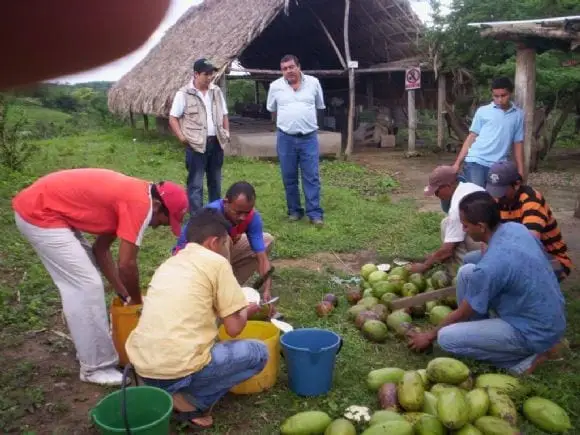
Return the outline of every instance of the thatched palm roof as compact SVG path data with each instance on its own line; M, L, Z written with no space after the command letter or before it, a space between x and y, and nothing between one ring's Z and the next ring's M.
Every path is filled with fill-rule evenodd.
M334 51L316 17L323 21L344 56L343 30L344 2L336 0L301 0L298 4L293 0L206 0L201 5L193 7L185 13L141 62L114 85L109 93L109 109L119 114L140 113L167 116L176 91L191 79L193 61L200 57L208 57L220 70L219 74L223 74L233 60L238 58L245 68L258 68L279 69L279 59L286 54L295 54L300 58L303 69L342 69ZM416 53L414 48L421 24L407 0L352 0L349 27L351 56L362 67L412 56Z

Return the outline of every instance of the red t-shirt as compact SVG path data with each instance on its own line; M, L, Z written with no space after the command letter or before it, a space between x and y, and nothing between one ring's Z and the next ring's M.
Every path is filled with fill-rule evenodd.
M28 223L43 228L69 228L96 235L113 234L122 239L140 246L143 234L150 222L152 214L152 202L149 182L106 169L83 168L58 171L40 178L34 183L17 194L12 201L13 209Z

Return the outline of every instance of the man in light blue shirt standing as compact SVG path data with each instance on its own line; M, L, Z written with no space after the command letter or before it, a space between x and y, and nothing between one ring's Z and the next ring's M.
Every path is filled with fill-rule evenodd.
M520 174L523 174L524 165L523 152L524 129L523 124L524 119L523 112L510 101L514 87L512 81L506 77L501 77L494 80L491 87L493 100L490 104L480 107L476 112L470 128L470 132L463 145L453 166L458 173L463 162L463 175L466 181L485 187L489 168L496 162L507 160L511 148L513 145L513 156Z
M306 213L311 223L319 227L323 225L323 211L320 204L319 154L317 111L325 108L323 94L319 79L301 72L299 60L295 55L286 55L281 60L282 77L271 83L268 93L267 102L267 110L273 113L277 129L277 150L286 197L289 220L298 222ZM303 191L305 198L305 210L302 208L299 189L299 169L301 173Z

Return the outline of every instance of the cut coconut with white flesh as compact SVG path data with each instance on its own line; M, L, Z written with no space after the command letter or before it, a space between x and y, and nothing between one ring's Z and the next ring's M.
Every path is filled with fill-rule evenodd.
M288 323L275 319L270 319L271 323L273 324L279 329L284 332L289 332L293 330L294 329L293 326Z
M250 287L242 287L242 291L243 291L248 302L249 303L259 304L261 299L260 295L258 291Z
M388 264L380 264L376 266L379 271L388 272L391 268L392 267Z
M409 261L401 260L394 260L394 264L396 264L398 266L404 266L410 264L410 262Z

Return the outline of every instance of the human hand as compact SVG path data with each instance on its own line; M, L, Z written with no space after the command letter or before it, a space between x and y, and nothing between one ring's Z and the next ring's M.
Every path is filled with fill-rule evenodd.
M461 165L456 163L452 165L453 168L456 174L459 173L461 168L460 167Z
M480 243L481 254L484 255L486 252L487 248L487 244L483 242Z
M413 263L406 266L406 268L412 273L423 273L429 269L430 268L423 263Z
M248 318L256 314L257 313L261 310L261 308L258 304L254 303L250 303L246 309L247 311L247 316Z
M436 337L436 334L431 331L429 332L409 332L406 334L408 341L408 347L415 351L419 352L424 350L428 348L432 344Z

